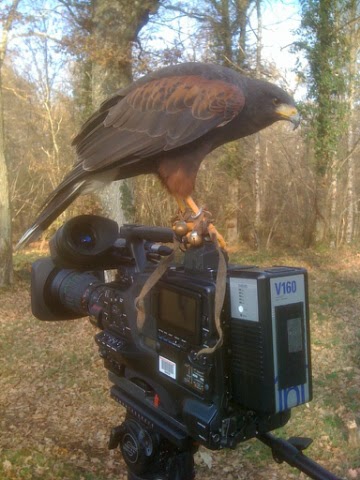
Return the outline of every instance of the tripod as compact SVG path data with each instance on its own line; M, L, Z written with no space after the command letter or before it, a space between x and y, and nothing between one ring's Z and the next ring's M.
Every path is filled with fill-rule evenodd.
M135 418L128 416L123 424L112 429L109 444L110 450L119 446L128 468L128 480L195 480L194 457L198 447L190 439L187 448L180 449L160 434L155 432L139 423ZM271 448L275 462L281 463L285 462L305 473L314 480L341 480L337 476L331 473L302 453L308 447L312 441L307 438L293 437L287 441L277 438L267 432L266 434L259 435L258 439Z

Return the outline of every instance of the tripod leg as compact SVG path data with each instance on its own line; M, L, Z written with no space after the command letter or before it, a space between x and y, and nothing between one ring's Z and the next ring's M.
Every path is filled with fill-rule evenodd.
M195 479L195 474L194 463L193 452L189 450L185 450L187 451L180 452L170 460L168 479L171 480L191 480Z
M165 465L161 466L159 464L159 471L155 473L153 468L150 472L146 472L140 475L140 476L128 470L128 480L195 480L195 474L193 452L189 450L174 453L165 460Z

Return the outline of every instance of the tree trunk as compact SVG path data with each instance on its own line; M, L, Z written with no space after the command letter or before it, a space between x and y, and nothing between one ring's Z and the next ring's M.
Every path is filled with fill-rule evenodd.
M355 228L355 210L356 198L354 189L355 169L355 153L354 155L355 141L354 126L356 121L355 116L355 80L357 72L357 65L359 49L358 45L360 37L359 34L359 27L357 22L353 22L350 26L350 51L349 74L349 99L348 97L349 111L348 146L348 165L346 193L346 222L345 241L348 245L353 241ZM357 6L358 2L356 0L352 0L350 6L350 13L353 20L357 17Z
M337 213L338 193L338 169L333 166L331 173L330 196L329 231L329 244L331 248L335 248L338 243L338 238L337 234L338 228L338 217Z
M347 204L347 217L345 239L346 243L349 244L352 242L354 233L355 209L354 181L354 156L350 155L348 162L348 168L347 191L347 196L346 200ZM349 141L350 139L350 130L349 132Z
M254 198L255 202L254 223L254 233L256 248L260 247L261 240L259 232L260 228L261 220L261 191L260 187L261 177L261 160L260 137L260 133L256 133L254 140L255 141L254 160Z
M150 11L155 11L158 6L158 1L150 0L135 3L124 0L95 0L93 6L93 31L95 52L93 56L92 81L92 105L97 108L105 99L112 95L120 88L132 82L132 47L140 30L148 22ZM121 185L122 181L113 183L102 192L101 197L103 206L107 215L121 225L125 220L124 212L121 206Z
M1 184L0 193L0 287L12 283L12 278L13 274L12 267L12 248L11 215L9 189L8 174L5 155L4 134L3 101L2 88L1 67L0 69L0 186Z
M254 167L254 196L255 204L254 227L254 235L257 249L259 248L261 239L260 240L259 232L261 220L261 134L257 133L255 136ZM262 41L262 25L261 4L261 0L256 0L256 6L258 25L256 52L256 77L261 79Z
M238 25L240 30L239 32L238 49L236 57L237 64L243 69L245 65L247 55L246 48L246 36L247 18L247 14L251 1L252 0L237 0L236 4L236 8L238 21Z
M354 90L353 79L351 79L350 93L349 98L349 108L350 112L349 115L348 144L348 163L346 193L346 220L345 241L348 245L353 241L355 228L355 211L356 197L354 188L355 172L355 161L354 148L355 144L354 125L355 121L354 94Z
M11 283L13 278L12 249L11 210L10 203L8 172L5 154L4 110L2 88L2 69L6 54L8 42L8 36L13 24L18 6L20 0L14 0L8 11L8 15L3 19L2 32L0 43L0 186L1 184L0 193L0 287Z
M234 206L233 212L229 217L226 222L226 238L227 242L231 245L236 245L239 239L238 234L238 223L239 209L238 205L239 201L239 180L235 178L229 185L228 190L228 198L232 206Z
M246 57L246 36L247 16L250 0L237 0L235 4L238 33L237 50L231 49L226 59L225 65L233 67L236 64L242 70L244 69ZM240 181L238 175L237 174L233 179L228 188L228 194L232 204L236 206L226 222L226 238L230 244L236 244L239 240L240 233L239 230L239 208L238 206L240 194ZM217 35L217 36L224 46L234 44L234 32L229 29L225 34L226 37ZM230 24L230 6L228 1L221 2L223 7L222 12L223 16L227 10L228 23ZM241 143L238 147L238 156L241 157L243 156Z

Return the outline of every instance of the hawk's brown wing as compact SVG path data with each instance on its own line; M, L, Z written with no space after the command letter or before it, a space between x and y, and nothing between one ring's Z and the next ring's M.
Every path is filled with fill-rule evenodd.
M94 171L115 165L121 166L136 163L136 159L143 159L187 144L201 137L213 129L229 122L242 110L245 101L243 93L239 87L221 80L210 80L194 75L174 76L152 80L135 88L117 102L109 107L106 116L106 111L95 117L93 121L87 124L74 142L82 167L88 171Z

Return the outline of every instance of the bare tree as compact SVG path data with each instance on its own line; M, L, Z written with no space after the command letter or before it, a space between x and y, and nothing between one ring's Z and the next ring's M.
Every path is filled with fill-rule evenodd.
M261 152L261 134L259 131L255 136L254 163L254 197L255 203L254 226L254 233L256 245L258 248L260 243L259 232L261 217ZM261 75L262 49L262 23L261 0L256 0L256 8L258 24L256 48L256 77L260 79Z
M358 4L357 0L351 0L349 9L351 17L349 25L349 47L350 51L349 55L350 59L349 64L349 83L348 92L349 114L348 145L348 161L346 192L346 224L345 241L349 244L353 241L355 229L356 198L355 191L355 155L356 145L355 124L356 118L355 111L355 88L359 48L360 33L359 24L359 19L357 14ZM352 21L356 19L358 21Z
M29 221L36 213L48 194L59 184L68 169L75 161L74 152L70 145L74 129L72 101L66 81L67 63L69 56L61 44L56 29L56 11L43 11L43 1L35 5L31 16L22 29L16 32L21 39L21 44L17 44L17 52L22 64L7 62L5 91L7 132L6 133L8 165L13 214L13 229L16 236L28 226ZM54 227L60 226L55 223Z
M1 184L0 193L0 287L11 283L13 274L12 267L12 246L11 219L8 172L5 154L4 111L3 104L2 73L8 45L9 35L16 17L17 10L20 0L13 0L6 12L2 14L2 33L0 43L0 186Z
M211 48L217 62L222 63L223 65L243 71L245 67L247 58L246 45L246 30L248 19L249 7L253 0L239 0L235 1L223 0L217 0L215 1L207 2L208 14L204 20L211 32L212 43ZM232 208L227 208L225 225L226 231L226 236L229 243L236 244L239 238L239 230L240 176L243 167L238 159L244 156L243 142L236 142L236 148L224 148L228 153L226 162L233 175L229 176L228 195Z
M87 86L93 108L97 108L103 100L113 94L120 88L131 82L132 78L132 68L133 58L132 53L134 44L137 40L139 32L149 20L149 15L157 11L159 0L149 0L133 3L126 0L91 0L91 5L87 12L87 18L82 18L81 26L87 39L83 44L86 48L81 51L80 60L86 73L81 77L87 82ZM106 213L120 224L124 222L124 213L121 207L121 193L122 181L111 184L101 194L102 202ZM71 2L64 2L71 12L72 6ZM71 16L76 18L76 14Z

